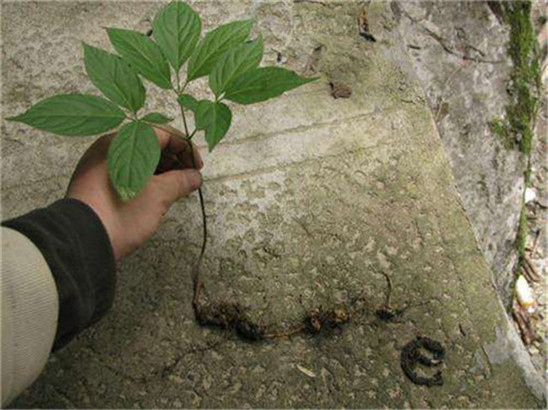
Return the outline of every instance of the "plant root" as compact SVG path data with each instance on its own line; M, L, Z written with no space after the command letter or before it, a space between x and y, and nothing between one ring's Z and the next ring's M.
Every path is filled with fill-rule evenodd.
M331 334L341 331L344 326L354 319L367 313L373 313L376 318L383 322L395 322L395 319L401 318L409 308L425 305L429 302L411 306L406 306L401 309L394 309L391 305L392 283L390 277L383 272L388 284L385 300L381 308L375 309L368 305L364 293L350 301L346 306L340 305L332 309L326 310L320 307L309 310L300 321L289 326L267 325L257 323L250 319L247 308L236 302L204 302L201 297L203 292L203 285L199 278L202 254L194 267L193 277L194 281L194 289L193 308L196 320L200 326L213 327L233 332L243 340L252 342L257 341L287 338L297 335L308 335Z
M350 321L354 313L343 307L339 307L330 310L314 309L308 312L299 323L283 328L278 328L257 324L249 318L244 307L237 303L229 302L205 303L195 300L194 307L195 316L198 323L203 326L211 326L226 330L233 330L242 339L248 341L255 341L287 338L299 334L315 335L332 331L338 329Z

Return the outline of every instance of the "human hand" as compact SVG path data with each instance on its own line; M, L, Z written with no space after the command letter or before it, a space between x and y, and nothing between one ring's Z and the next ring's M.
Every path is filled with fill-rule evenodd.
M128 202L121 202L110 181L107 168L107 154L109 145L115 134L106 135L100 138L88 149L79 162L69 184L66 196L82 201L94 210L104 225L109 236L116 260L129 255L155 233L163 216L175 201L188 195L200 187L202 181L200 172L193 167L189 144L163 130L155 129L162 151L162 158L155 174L137 197ZM198 152L194 147L194 156L197 168L201 170L203 163Z

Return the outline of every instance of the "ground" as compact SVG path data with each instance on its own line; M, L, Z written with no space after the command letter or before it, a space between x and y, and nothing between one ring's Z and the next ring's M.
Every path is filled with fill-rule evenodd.
M205 285L204 304L236 304L247 321L275 332L292 328L313 311L344 310L353 314L345 324L333 330L267 341L249 342L231 331L198 326L193 313L190 271L199 249L201 224L196 196L176 204L153 239L119 266L116 302L109 315L51 358L41 379L14 403L14 407L209 407L543 407L543 385L498 299L494 276L486 263L455 187L456 183L429 108L398 31L393 9L385 2L372 2L368 10L369 28L376 42L359 35L356 20L361 13L362 2L221 2L194 3L205 19L205 29L232 19L253 16L265 39L266 59L309 75L319 75L320 80L272 102L234 109L234 124L225 141L210 155L199 139L205 160L204 191L209 222L209 244L202 270ZM3 116L15 115L39 99L59 92L95 92L83 72L80 41L108 48L104 27L114 26L144 30L161 3L24 3L3 3ZM2 193L4 218L14 216L61 197L77 160L89 145L91 139L55 137L14 123L3 123ZM427 376L441 369L444 385L429 387L415 385L401 370L401 349L421 335L440 342L447 351L443 363L434 369L420 368ZM391 307L404 310L395 320L381 320L375 311L384 307L388 275L393 285ZM177 116L175 103L150 87L150 107ZM350 98L333 98L330 83L343 83L352 90ZM189 91L205 93L203 82Z

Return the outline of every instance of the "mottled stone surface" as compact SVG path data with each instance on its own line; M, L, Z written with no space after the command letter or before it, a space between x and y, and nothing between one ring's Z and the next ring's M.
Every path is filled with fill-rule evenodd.
M416 82L389 3L372 2L369 12L371 29L377 41L372 43L357 35L356 18L362 3L280 2L221 2L195 3L209 27L234 18L254 16L265 38L266 60L321 77L319 81L271 102L234 109L234 127L212 155L203 153L210 244L202 270L206 301L238 302L252 321L276 330L293 326L311 309L352 308L353 299L361 296L366 304L339 332L253 343L245 342L232 333L198 326L192 314L190 268L198 252L201 228L196 196L174 205L155 237L120 265L116 303L109 315L51 358L40 380L13 404L17 407L171 408L176 407L542 407L542 387L517 337L509 326L494 284L456 190L455 182L420 84ZM55 93L93 90L82 69L80 41L107 47L102 25L146 29L143 19L153 14L159 3L5 3L2 8L4 116L17 113L36 100ZM11 217L62 197L70 172L91 139L55 137L17 124L3 123L3 217ZM400 349L419 335L431 337L444 345L448 356L441 367L445 385L429 388L413 385L400 369ZM393 278L392 306L408 310L395 322L382 322L373 314L385 301L386 284L383 273ZM175 103L151 88L149 105L176 116ZM347 99L332 99L329 80L351 84L353 94ZM191 91L205 93L204 83L198 83Z
M509 306L512 295L513 271L516 259L515 243L524 187L523 174L526 168L526 158L517 149L505 149L504 142L490 130L489 122L505 117L505 108L508 99L507 84L512 62L507 52L508 26L494 15L485 1L469 1L426 2L407 1L391 3L399 18L399 27L407 50L431 108L445 151L450 161L461 198L487 262L495 274L498 289L505 305Z

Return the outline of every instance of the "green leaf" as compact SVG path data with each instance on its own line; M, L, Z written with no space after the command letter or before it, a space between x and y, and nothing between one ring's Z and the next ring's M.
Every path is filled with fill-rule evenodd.
M194 113L196 110L198 103L198 101L192 96L188 94L183 94L178 97L178 101L181 106L190 110Z
M152 113L146 114L142 119L142 121L148 122L156 124L165 124L170 122L173 121L173 118L170 118L160 113L154 112Z
M252 20L242 20L222 25L209 32L200 43L190 58L188 68L188 74L187 81L191 81L195 79L209 74L213 69L220 57L232 47L246 40L250 33L253 22Z
M161 151L157 137L152 127L139 121L135 121L124 125L110 144L107 157L108 172L112 183L120 197L123 201L127 201L133 198L141 192L155 171L160 159Z
M261 67L245 73L240 76L233 81L226 90L224 98L237 103L244 104L250 104L260 102L280 95L287 91L316 80L318 78L304 78L289 70L278 67Z
M226 89L229 84L236 78L246 72L257 67L262 59L263 53L263 42L261 36L258 39L240 44L234 47L223 55L218 61L209 78L210 88L218 98Z
M114 104L103 98L89 95L73 94L59 95L42 100L33 106L24 113L15 117L8 118L7 120L21 122L42 130L65 136L86 136L100 134L115 128L126 118L124 112Z
M119 57L84 43L84 58L86 70L91 81L105 96L113 102L119 105L129 109L135 113L143 106L146 95L145 89L139 77L127 63Z
M193 52L201 33L201 21L199 15L189 6L183 2L175 0L158 12L153 22L153 33L156 41L166 57L177 72Z
M200 130L205 130L205 138L208 144L210 153L216 145L220 142L227 132L231 123L232 115L228 106L220 102L213 102L206 100L202 100L198 102L195 112L196 127Z
M135 31L122 29L108 28L107 32L111 42L116 50L122 57L127 62L141 75L161 88L168 89L172 89L169 65L164 55L156 43L143 34Z

